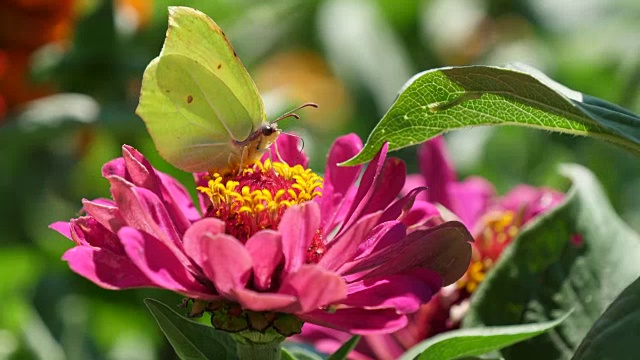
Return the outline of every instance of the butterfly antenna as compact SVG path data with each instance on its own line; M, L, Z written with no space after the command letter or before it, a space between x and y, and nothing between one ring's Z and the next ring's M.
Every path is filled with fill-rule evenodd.
M300 120L300 116L293 112L308 107L318 108L318 105L314 103L310 102L301 105L287 112L276 119L270 122L271 124L279 122L279 121L289 117L293 117Z

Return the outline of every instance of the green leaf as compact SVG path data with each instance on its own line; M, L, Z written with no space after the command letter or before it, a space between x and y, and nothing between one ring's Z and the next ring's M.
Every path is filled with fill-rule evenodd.
M635 359L638 355L637 347L640 342L640 277L626 288L595 323L578 348L572 359L577 360L627 359Z
M362 336L353 336L338 349L335 353L330 356L327 360L343 360L347 359L347 355L356 347Z
M294 354L290 352L285 348L283 347L281 350L281 359L284 360L298 360L298 359Z
M198 360L203 359L236 359L235 350L235 342L228 333L218 331L211 327L203 325L187 319L176 312L164 304L154 299L145 299L145 303L149 309L167 338L176 352L180 359Z
M292 342L285 342L282 348L283 354L283 360L285 351L289 354L286 356L291 356L295 359L300 360L322 360L327 358L316 352L314 348L307 344L304 344Z
M576 135L591 136L615 143L640 152L640 117L620 107L602 100L579 93L553 81L537 70L519 65L518 69L526 72L505 68L482 66L450 67L431 70L416 75L404 86L395 102L374 129L361 153L340 165L354 165L371 160L385 142L389 142L389 150L395 150L417 144L450 130L482 125L519 125Z
M640 275L640 237L621 220L610 206L600 185L590 171L578 165L564 165L560 170L574 182L563 204L530 224L504 252L495 267L480 286L472 298L470 310L463 322L464 327L506 325L537 322L550 319L575 307L573 315L558 327L538 337L502 350L505 359L569 359L592 325L623 289Z
M428 339L416 345L403 354L400 360L410 360L416 357L421 360L444 360L453 359L465 356L476 356L500 349L513 344L530 338L539 335L563 322L569 316L569 312L560 318L555 320L536 324L518 325L457 330L443 333Z

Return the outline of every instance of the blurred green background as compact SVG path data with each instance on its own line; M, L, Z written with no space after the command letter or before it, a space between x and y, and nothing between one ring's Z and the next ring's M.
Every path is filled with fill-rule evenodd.
M82 198L109 197L108 183L99 175L102 164L120 155L121 144L130 144L142 151L158 169L173 174L190 188L192 175L178 172L158 156L141 120L134 115L142 73L148 62L159 53L166 29L167 5L188 5L204 11L223 27L262 92L271 118L285 108L307 101L317 102L321 109L301 110L302 120L285 120L282 127L302 135L314 169L322 173L327 149L336 136L352 131L365 138L393 101L402 84L418 71L449 65L481 64L500 65L516 61L530 63L565 85L640 112L640 2L633 0L484 0L361 0L299 1L36 0L3 0L0 4L0 254L0 359L171 359L176 358L141 301L149 296L177 305L181 297L164 291L146 290L116 292L103 290L71 272L60 257L72 243L46 227L49 223L78 216ZM559 162L576 162L588 166L601 179L616 210L635 230L640 230L640 162L635 154L595 140L556 135L524 128L477 128L448 135L449 145L461 175L485 175L502 193L520 182L566 189L570 184L555 171ZM416 172L415 147L396 152Z

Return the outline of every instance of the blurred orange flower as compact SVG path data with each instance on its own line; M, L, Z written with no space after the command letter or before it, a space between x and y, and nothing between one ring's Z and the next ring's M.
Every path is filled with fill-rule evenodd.
M86 6L85 1L73 0L3 0L0 4L0 123L2 123L6 112L25 102L53 93L55 89L52 84L36 84L29 80L30 63L33 52L45 45L52 43L58 43L63 44L71 38L73 31L77 14L82 12ZM115 0L117 14L127 20L133 20L135 30L147 25L150 21L152 6L152 0Z
M54 91L50 86L31 83L28 78L29 63L31 54L38 48L48 43L61 41L69 37L72 30L73 16L73 0L5 0L0 5L0 98L4 106L0 106L0 122L3 117L4 113L19 104L45 95Z
M135 30L146 27L150 22L152 14L152 0L115 0L116 11L118 16L123 18L130 23Z

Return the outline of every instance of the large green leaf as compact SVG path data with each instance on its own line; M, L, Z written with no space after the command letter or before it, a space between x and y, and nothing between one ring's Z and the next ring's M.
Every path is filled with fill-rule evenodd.
M518 70L485 66L448 67L431 70L417 74L402 89L397 99L370 135L362 151L342 165L355 165L372 159L384 142L388 142L390 151L417 144L450 130L482 125L518 125L577 135L590 136L616 143L640 152L640 117L620 107L602 100L579 93L553 81L537 70L519 65Z
M628 287L619 296L596 322L578 348L572 360L637 359L640 340L640 277Z
M428 339L416 345L402 355L401 360L410 360L418 357L418 360L446 360L469 356L476 356L491 352L538 335L558 325L568 317L569 313L556 320L535 324L518 325L467 329L457 330L443 333Z
M235 342L228 333L218 331L208 326L203 325L187 319L170 308L166 305L154 299L145 299L145 303L155 318L158 324L180 358L184 360L225 359L231 360L236 359L235 348Z
M347 355L356 347L361 338L360 336L353 336L346 342L334 353L326 360L343 360L347 359Z
M526 228L510 247L506 249L495 268L481 285L472 298L471 308L463 323L465 327L485 325L504 325L537 322L550 319L575 307L573 315L559 326L541 336L505 349L501 353L508 359L569 359L592 325L623 289L640 275L640 237L619 219L609 204L603 191L592 173L579 165L564 165L561 171L574 182L564 203Z
M284 360L298 360L295 356L295 355L285 348L282 348L281 351L281 359Z

